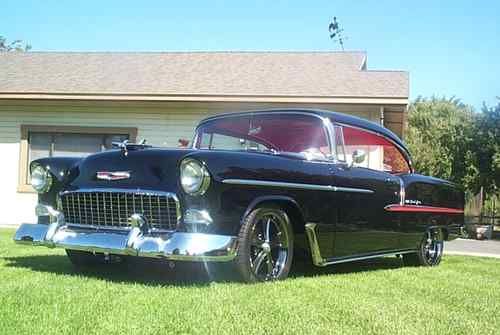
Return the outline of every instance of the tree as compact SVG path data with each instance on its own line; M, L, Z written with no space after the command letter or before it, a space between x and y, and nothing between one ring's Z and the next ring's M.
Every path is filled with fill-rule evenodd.
M478 113L475 129L475 136L473 146L477 156L477 166L479 173L479 177L478 184L484 187L486 193L498 193L500 185L500 98L496 106L490 108L484 105L482 109L482 113Z
M410 105L406 140L413 155L416 172L451 180L461 185L466 189L476 188L476 181L479 173L476 164L477 157L473 151L471 144L474 138L475 115L472 108L460 102L460 100L454 98L450 99L432 97L431 99L419 98Z
M24 44L22 40L16 40L9 42L8 42L6 38L2 36L0 36L0 52L12 52L10 51L24 52L28 51L31 49L31 45L27 44L22 45Z
M419 98L412 103L409 108L408 125L406 140L413 155L416 172L451 180L460 185L469 193L476 194L482 187L487 195L498 195L500 183L500 100L496 107L490 108L484 105L481 113L475 113L471 107L462 103L458 99L432 98L428 99Z

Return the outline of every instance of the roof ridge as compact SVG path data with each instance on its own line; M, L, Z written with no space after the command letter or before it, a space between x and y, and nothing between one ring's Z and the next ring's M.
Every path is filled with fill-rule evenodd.
M380 70L376 69L372 70L370 69L368 69L363 71L364 72L368 72L372 73L376 72L385 73L408 73L409 75L409 70Z

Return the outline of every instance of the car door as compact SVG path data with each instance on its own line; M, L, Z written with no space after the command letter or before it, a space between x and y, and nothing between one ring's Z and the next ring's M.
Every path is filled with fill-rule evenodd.
M334 247L335 257L344 257L384 252L398 249L399 245L398 232L398 221L389 219L384 207L399 202L400 181L398 176L383 171L383 145L388 144L376 135L365 130L335 126L336 146L343 145L344 155L338 155L338 161L330 167L332 183L337 189L335 193L335 236ZM351 162L354 152L360 153L363 149L365 158L357 163Z

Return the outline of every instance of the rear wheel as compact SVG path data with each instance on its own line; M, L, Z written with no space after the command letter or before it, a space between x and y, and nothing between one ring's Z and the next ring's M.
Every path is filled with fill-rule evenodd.
M284 279L287 277L291 267L293 255L293 231L287 214L281 208L270 206L260 207L252 211L245 219L239 234L238 254L235 260L235 264L242 279L247 282L253 282L277 280Z
M441 261L443 253L444 243L442 239L442 235L437 232L427 232L422 240L416 253L403 254L403 258L405 265L416 266L437 266Z

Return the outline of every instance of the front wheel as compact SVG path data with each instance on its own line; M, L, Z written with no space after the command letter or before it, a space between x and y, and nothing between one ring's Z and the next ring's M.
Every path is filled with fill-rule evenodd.
M236 267L243 281L248 282L254 282L286 279L291 267L293 255L293 231L287 214L281 209L277 207L267 206L255 209L246 217L240 231L238 239L238 252L235 262Z
M416 253L411 253L403 255L403 260L406 265L415 266L437 266L441 261L444 247L444 243L442 239L440 234L436 232L427 232L422 240Z

